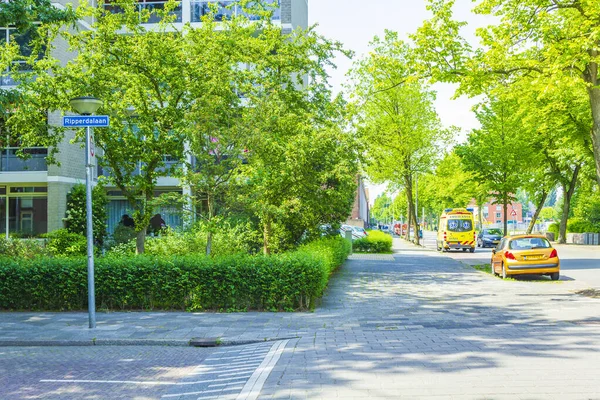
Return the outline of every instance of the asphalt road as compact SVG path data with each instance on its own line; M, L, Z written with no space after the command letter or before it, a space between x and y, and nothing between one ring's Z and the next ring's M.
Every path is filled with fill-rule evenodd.
M600 288L600 246L562 245L554 244L558 251L561 262L561 280L575 280L587 284L589 287ZM452 251L445 254L452 258L470 265L489 264L492 255L491 248L476 248L475 253L456 251ZM436 236L435 232L427 231L424 234L424 241L422 244L427 248L432 249L436 249Z

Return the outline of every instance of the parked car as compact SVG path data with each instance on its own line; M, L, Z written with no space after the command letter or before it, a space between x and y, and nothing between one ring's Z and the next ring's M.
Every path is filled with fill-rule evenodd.
M352 226L348 225L341 225L340 229L339 230L341 236L345 238L346 236L346 232L351 232L352 236L352 240L356 240L362 238L363 236L358 233L354 230Z
M501 229L484 229L480 231L477 237L477 247L494 247L498 245L501 240L503 235Z
M498 245L492 252L491 266L493 275L501 275L503 279L511 275L532 274L538 274L549 275L552 280L558 280L560 276L560 263L557 251L543 235L516 235L503 238Z
M352 228L356 234L360 236L362 239L362 237L366 237L368 234L365 229L361 227L353 226Z

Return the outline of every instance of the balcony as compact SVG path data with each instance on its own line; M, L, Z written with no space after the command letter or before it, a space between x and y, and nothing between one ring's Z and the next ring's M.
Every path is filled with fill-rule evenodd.
M237 5L235 1L192 1L179 2L176 8L169 14L175 16L175 22L180 23L184 21L197 22L201 22L203 16L208 15L211 10L210 4L215 4L217 8L215 19L218 21L223 21L229 19L235 15L245 15L251 20L259 20L259 16L244 12L241 7ZM149 20L144 22L146 24L154 24L160 22L160 16L152 12L156 10L163 10L167 1L144 1L136 4L137 10L141 14L141 10L148 10L151 14ZM267 0L266 3L276 6L273 12L272 20L281 21L281 15L280 0ZM122 7L107 2L104 6L105 10L112 13L123 13L124 11Z
M161 18L155 11L160 11L164 10L165 4L168 2L164 1L149 1L143 2L136 3L137 10L140 14L140 23L141 21L141 14L142 10L146 10L150 12L150 16L148 20L143 22L147 24L154 24L160 22ZM180 2L173 11L168 14L176 16L174 22L182 23L182 7ZM114 5L109 3L104 5L104 9L112 13L122 13L125 11L120 6Z
M34 148L28 148L22 149L22 153L26 155L26 158L22 158L18 156L19 148L4 148L0 150L0 172L14 172L37 171L47 171L47 167L46 158L48 154L47 148L40 148L36 147Z

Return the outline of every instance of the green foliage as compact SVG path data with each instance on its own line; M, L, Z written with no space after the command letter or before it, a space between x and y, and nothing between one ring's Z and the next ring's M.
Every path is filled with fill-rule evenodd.
M369 231L367 236L363 238L353 241L353 250L357 252L372 253L392 253L392 237L384 232L378 231Z
M165 257L146 255L126 257L103 257L96 261L96 298L98 307L114 310L144 309L149 310L212 310L227 311L250 310L301 310L313 307L327 285L328 277L347 257L350 245L341 238L332 238L309 244L293 252L271 256L232 255L214 258L196 255ZM87 279L85 257L73 258L37 258L29 261L4 259L0 260L0 310L81 310L87 307Z
M7 239L3 236L0 239L0 255L17 259L27 259L40 256L49 255L42 241L34 239L15 239L11 238Z
M555 222L555 223L550 224L547 229L548 232L551 232L555 234L555 238L558 238L559 230L559 224Z
M198 223L192 229L185 231L179 231L169 230L159 236L146 238L145 253L150 255L161 256L166 256L194 254L205 254L208 227L203 223ZM259 231L248 222L236 221L237 223L223 221L217 229L213 231L211 256L219 256L237 254L241 253L254 254L260 250L262 239ZM109 250L109 254L126 256L134 254L136 249L135 242L135 233L132 228L118 226L113 236L114 244Z
M61 229L45 234L44 236L47 240L46 249L54 256L74 256L85 255L87 252L87 241L84 235L77 233L73 233L65 229Z
M86 190L85 184L75 184L67 196L66 216L63 220L65 227L68 232L81 235L85 237L87 233ZM96 185L92 190L92 206L93 224L94 242L98 245L102 245L106 237L107 225L107 210L108 200L105 189L102 185Z
M550 221L555 219L556 217L556 212L554 208L552 207L544 207L540 212L539 218L540 218L544 221Z
M584 219L580 218L570 218L567 223L567 231L571 233L600 233L600 223L594 223Z

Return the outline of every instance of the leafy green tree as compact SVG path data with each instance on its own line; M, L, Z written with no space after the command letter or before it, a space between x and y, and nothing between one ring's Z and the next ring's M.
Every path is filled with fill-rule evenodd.
M551 207L545 207L540 210L539 217L544 221L552 221L556 217L556 213L554 209Z
M347 218L350 213L355 194L358 169L358 153L355 138L346 129L345 103L339 98L333 98L327 79L326 67L330 65L334 54L342 50L341 45L319 36L312 27L300 34L285 35L278 29L267 29L259 36L260 48L264 50L245 72L253 84L242 87L248 104L244 109L242 135L246 137L245 163L240 167L238 198L259 221L263 232L264 254L271 253L275 237L289 246L298 243L306 231L313 231L321 224L335 224ZM283 227L284 236L276 232Z
M527 138L523 136L519 120L515 116L515 104L509 101L494 99L480 105L476 112L477 117L481 125L481 129L473 130L469 135L467 143L456 148L456 153L461 157L463 164L481 183L486 192L496 198L496 202L503 205L504 213L504 235L508 234L507 218L508 214L508 204L514 200L516 192L524 182L528 165L535 159Z
M416 219L414 183L416 173L430 170L441 151L443 144L447 139L447 132L443 130L433 105L435 95L423 84L413 79L413 72L410 68L412 56L411 51L407 45L399 40L396 32L386 31L384 38L375 37L371 44L372 48L370 55L356 63L351 73L352 83L351 91L358 111L356 122L357 128L367 148L367 171L374 182L390 182L395 186L404 188L407 200L409 224L414 224L414 232L419 232L418 223ZM419 241L417 234L414 241Z
M378 196L375 200L373 205L370 209L370 213L372 217L376 219L379 223L390 220L391 214L392 198L386 195L387 194L383 194Z
M461 35L461 29L467 23L454 20L452 12L453 0L430 0L428 8L433 12L433 18L425 22L412 38L417 45L417 51L421 73L436 81L456 82L460 84L459 93L474 95L489 93L491 88L495 87L499 78L513 83L522 80L530 81L539 87L552 89L556 85L582 89L583 96L587 99L587 112L592 118L592 124L586 127L586 134L591 144L595 161L596 179L600 184L600 84L599 66L600 52L597 47L600 40L600 4L596 1L512 0L480 0L473 11L483 15L493 15L498 22L477 31L482 47L474 49Z
M86 188L84 184L76 184L67 195L66 215L63 219L64 225L67 231L85 236L87 235L87 227L86 223L87 219L86 206ZM108 200L105 189L102 185L97 185L93 188L92 195L92 214L94 241L100 247L103 243L107 233L107 210Z
M30 110L69 110L69 99L78 95L92 95L103 100L103 105L98 112L111 116L111 127L95 129L95 143L101 150L99 163L110 171L109 182L119 188L134 210L135 229L137 233L136 252L143 253L148 222L154 214L154 193L158 178L177 174L183 165L185 144L199 132L205 136L213 127L209 124L218 104L219 118L227 118L222 109L237 105L232 100L235 89L229 79L240 60L233 56L258 29L258 24L248 24L242 17L229 22L220 30L216 29L215 22L207 18L200 28L184 27L182 31L175 30L167 15L176 6L175 2L166 3L164 11L156 11L163 21L156 30L148 31L140 21L150 18L149 12L138 13L136 5L130 0L118 4L125 12L116 14L106 13L102 7L78 7L78 18L93 17L93 30L56 32L54 37L62 37L77 55L64 66L55 59L36 64L36 80L24 80L19 90L27 99L26 106L18 110L12 121L24 138L34 137L34 128L29 120ZM58 143L64 138L65 129L54 127L46 132L50 142ZM76 141L83 141L84 135L82 130L76 134ZM46 43L52 47L53 40Z

